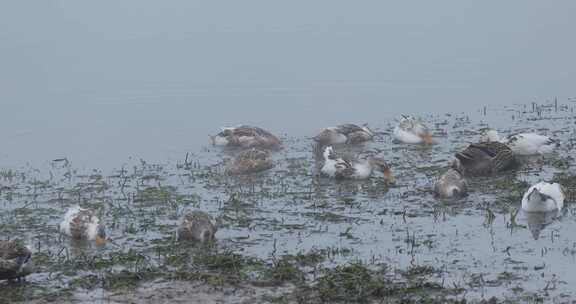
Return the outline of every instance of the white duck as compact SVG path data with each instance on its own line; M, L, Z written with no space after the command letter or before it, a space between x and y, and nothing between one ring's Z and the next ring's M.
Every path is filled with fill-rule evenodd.
M93 241L98 245L103 245L106 241L106 234L104 226L101 223L94 210L81 208L80 206L76 205L69 208L65 215L63 220L60 224L60 232L76 240L84 240Z
M320 133L313 138L316 142L322 145L349 144L353 144L360 143L372 140L375 134L366 126L361 127L357 125L353 124L344 124L335 127L331 127L322 129Z
M393 133L395 139L403 143L414 144L424 143L427 144L433 144L432 136L428 128L423 123L421 120L409 115L403 115L398 125L394 128Z
M497 131L492 129L490 129L485 131L481 136L481 142L500 142L505 144L510 147L513 152L517 155L534 155L545 154L553 152L555 148L559 146L559 142L547 136L534 133L522 133L511 135L504 139L502 139Z
M391 168L383 159L379 158L371 157L364 159L354 161L345 159L337 155L336 154L331 146L325 148L323 155L324 163L321 169L322 174L331 178L344 179L366 179L370 177L374 170L381 171L388 182L393 183L394 179Z
M540 212L561 211L563 207L565 196L561 186L556 183L539 182L528 189L528 190L524 195L522 199L522 210L526 212Z

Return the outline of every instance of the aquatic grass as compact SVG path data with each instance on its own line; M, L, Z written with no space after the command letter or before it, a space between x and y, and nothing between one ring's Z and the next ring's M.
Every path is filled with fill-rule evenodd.
M360 262L357 262L342 266L337 266L335 269L327 270L325 274L317 280L315 288L322 302L342 302L369 303L371 299L383 296L386 292L387 282L382 275L385 271L385 268L377 272L370 270Z
M455 303L466 299L482 303L480 291L457 280L452 287L443 282L465 273L481 273L487 264L506 266L490 268L483 277L485 288L497 295L496 302L522 303L540 299L560 301L560 293L571 293L567 288L547 277L548 289L535 291L528 288L542 270L508 260L508 254L529 255L530 242L512 249L508 244L512 239L522 241L525 222L517 213L522 193L541 174L570 185L576 183L569 172L575 160L570 157L571 125L557 126L563 145L558 153L505 176L471 180L471 196L454 202L436 201L428 190L433 179L449 165L451 154L477 133L476 129L488 124L473 122L464 114L437 117L439 136L448 133L450 137L431 149L401 146L385 139L386 148L381 151L393 161L399 183L393 186L385 184L381 176L364 181L336 181L315 177L309 147L298 146L277 154L278 168L256 176L232 177L226 175L217 149L184 157L175 163L157 164L141 161L123 167L108 175L99 170L76 169L66 161L51 163L48 171L29 168L0 172L0 194L3 211L0 215L0 231L5 236L26 237L33 248L38 273L31 275L27 291L7 293L12 302L39 299L44 295L56 302L66 302L73 295L89 289L102 289L104 295L118 294L130 297L133 291L153 280L168 282L175 280L221 291L231 288L249 292L262 289L271 292L270 301L312 303L358 302L411 303ZM83 247L58 236L58 222L68 206L78 203L98 209L113 241L104 248ZM180 244L174 240L175 225L183 209L189 207L201 209L223 219L217 242L206 248ZM543 258L574 256L569 234L560 229L571 226L572 205L568 205L563 219L546 228L551 241L550 250ZM493 255L479 258L469 241L486 234L493 238ZM538 114L503 111L507 115L516 115L510 132L527 126L526 120ZM538 119L529 123L537 129L546 124L546 120ZM443 265L441 269L432 268L431 260ZM574 124L571 118L553 122ZM150 292L160 292L150 283ZM514 289L513 294L505 294L508 288Z

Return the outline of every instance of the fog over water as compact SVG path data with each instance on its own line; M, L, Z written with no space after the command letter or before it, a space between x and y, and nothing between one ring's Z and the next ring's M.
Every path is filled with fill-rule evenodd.
M221 125L256 124L293 137L307 137L321 127L346 122L355 122L383 126L401 113L425 114L468 111L471 116L483 107L545 100L557 97L563 100L575 95L576 43L574 39L576 3L572 1L545 2L532 0L499 2L461 1L384 3L375 1L361 3L340 1L241 2L155 1L13 1L0 3L0 137L3 141L0 156L0 166L45 162L62 156L89 167L117 167L130 157L160 162L181 157L188 151L197 151L207 144L207 135L215 133Z

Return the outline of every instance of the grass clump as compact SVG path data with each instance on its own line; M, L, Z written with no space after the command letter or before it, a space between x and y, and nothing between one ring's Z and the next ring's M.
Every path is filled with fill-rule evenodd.
M363 264L359 262L355 262L348 265L343 265L327 271L325 275L318 279L316 287L320 298L323 302L345 302L368 303L370 299L383 296L386 292L387 281L383 276L384 270L376 272L369 269Z

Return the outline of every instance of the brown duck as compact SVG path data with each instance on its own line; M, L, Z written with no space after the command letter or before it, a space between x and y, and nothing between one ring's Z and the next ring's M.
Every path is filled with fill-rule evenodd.
M515 168L517 165L517 161L512 150L505 144L498 142L485 142L483 143L479 143L471 144L464 150L455 154L458 161L457 165L465 175L480 176L492 175L501 172Z
M247 150L240 152L228 167L226 172L229 174L247 174L254 173L270 169L274 167L274 163L272 159L270 151L263 150L256 148L252 148Z
M31 273L30 259L32 254L30 250L20 242L11 240L13 241L0 241L0 280L6 280L19 279Z
M281 143L280 139L268 131L258 127L244 125L233 127L223 128L221 132L214 136L210 137L213 145L235 147L241 147L245 148L256 147L270 149L277 149L281 147Z
M178 240L204 243L213 242L215 239L215 234L217 230L217 225L210 215L201 211L188 211L181 219L177 231Z

